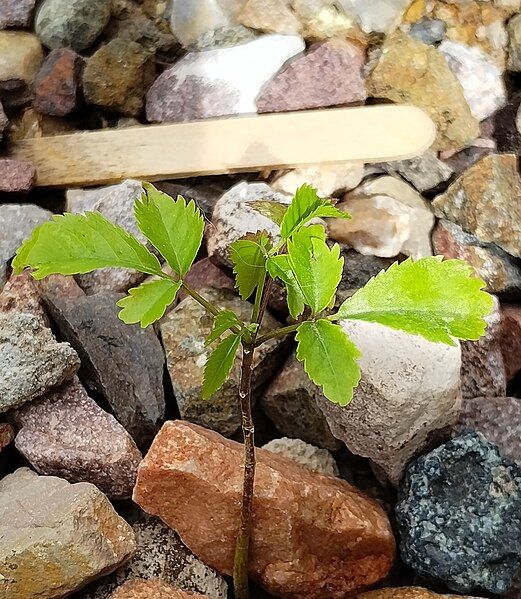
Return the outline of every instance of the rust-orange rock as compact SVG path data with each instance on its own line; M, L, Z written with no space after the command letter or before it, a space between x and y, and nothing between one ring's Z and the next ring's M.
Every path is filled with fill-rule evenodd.
M403 587L401 588L385 588L361 594L357 596L357 599L459 599L480 599L474 597L440 594L435 593L419 587Z
M197 593L188 592L168 585L159 580L148 580L134 579L125 583L121 586L111 595L109 599L204 599L208 599L206 595L202 595Z
M280 597L306 599L341 599L352 591L374 583L386 576L393 562L395 545L389 521L380 506L343 480L315 474L287 459L264 450L257 450L257 470L254 501L254 525L250 564L250 576L258 581L271 593ZM134 499L143 509L160 517L179 533L183 541L202 561L226 574L231 574L242 484L243 450L241 444L227 439L214 432L183 421L166 422L156 437L148 454L139 467Z

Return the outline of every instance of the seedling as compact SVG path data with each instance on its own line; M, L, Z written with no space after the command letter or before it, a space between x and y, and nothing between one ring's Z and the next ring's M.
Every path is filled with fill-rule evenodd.
M280 226L280 235L274 238L264 231L254 232L231 244L230 251L238 292L243 300L253 299L250 322L243 322L235 312L213 305L187 284L185 278L200 249L204 228L203 216L194 203L179 196L175 200L145 182L143 195L135 202L135 217L140 230L173 271L172 275L165 273L157 256L130 234L95 212L59 215L39 226L19 249L12 265L16 274L29 267L37 280L52 274L76 275L107 267L133 268L154 278L130 290L118 303L121 321L146 327L161 319L181 288L204 307L213 318L213 328L206 342L213 348L204 368L203 398L209 399L219 390L228 377L241 347L242 368L239 393L245 449L243 493L234 564L234 585L236 599L248 597L248 566L255 470L254 430L251 407L252 365L256 348L269 340L295 333L297 356L311 380L322 389L328 400L347 407L360 380L359 352L338 321L353 319L379 323L432 341L455 345L456 339L477 340L485 331L484 317L493 309L492 297L483 291L484 283L473 276L472 267L460 260L444 260L438 256L396 263L370 280L365 286L335 309L335 295L342 276L343 262L338 244L328 245L324 225L309 223L316 218L350 218L347 214L338 210L331 200L319 198L313 187L305 185L298 189L289 207L270 201L259 201L252 204L256 210ZM275 279L285 286L291 321L289 325L261 335L259 331Z

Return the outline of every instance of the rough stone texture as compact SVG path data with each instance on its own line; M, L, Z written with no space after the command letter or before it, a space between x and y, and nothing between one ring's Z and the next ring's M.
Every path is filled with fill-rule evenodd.
M0 536L2 540L0 547L0 595L10 599L27 599L31 597L50 599L66 596L89 581L109 572L128 559L135 547L134 535L131 528L114 510L107 498L93 485L86 483L70 484L61 478L40 476L25 468L21 468L0 481Z
M301 363L292 355L285 364L268 388L261 396L261 404L264 411L273 422L278 430L285 436L299 439L322 448L333 450L339 449L341 445L338 440L334 438L324 417L317 405L317 396L321 395L321 391L309 378L305 372Z
M511 298L521 297L521 269L515 259L494 244L481 243L475 236L465 232L461 227L449 221L443 219L438 222L433 232L432 241L435 255L442 255L446 258L463 259L472 265L478 277L484 281L488 292L500 294L504 297Z
M351 214L352 219L328 219L328 231L331 238L355 249L362 254L383 257L391 257L402 254L418 259L432 254L430 235L434 222L434 217L428 204L415 189L402 180L387 176L368 181L346 195L337 207Z
M0 192L14 193L27 192L33 187L36 176L36 169L31 163L13 159L5 158L0 160Z
M260 449L257 453L257 466L254 505L252 542L249 572L269 593L286 598L318 598L325 599L344 596L349 592L383 578L389 570L394 556L394 541L389 522L379 505L342 480L313 473L289 460ZM223 573L231 574L242 484L243 449L241 444L222 438L216 433L182 421L166 423L156 438L148 455L140 465L134 499L144 509L159 516L178 532L183 540L199 558ZM200 522L200 527L193 527L193 521Z
M368 33L375 32L388 33L394 29L399 23L406 8L410 3L410 0L340 0L340 4L348 11L355 14L364 31Z
M339 476L339 470L333 457L328 450L316 447L297 438L290 438L285 437L273 440L264 445L263 449L292 460L314 472L327 476Z
M263 183L251 183L241 182L233 187L220 198L215 205L212 217L211 227L208 228L207 241L208 256L226 266L232 266L229 256L229 248L232 243L249 232L264 230L270 234L276 243L279 238L279 227L269 219L250 207L248 203L260 200L266 200L275 201L286 205L290 203L291 198L273 190L267 185Z
M233 21L230 14L224 8L218 0L173 0L172 4L170 21L172 30L175 36L184 47L190 47L196 42L205 34L232 25Z
M257 36L254 31L241 25L233 25L219 28L215 30L206 32L193 44L189 47L193 51L205 51L231 47L243 44L255 40Z
M69 47L78 52L86 49L95 41L109 21L111 9L111 0L44 0L37 10L35 21L35 30L37 35L46 46L51 49L62 47Z
M400 587L398 588L385 588L372 591L358 595L356 599L459 599L480 599L475 597L456 595L439 594L420 587Z
M127 582L116 590L112 595L110 599L152 599L150 598L159 599L201 599L207 596L186 592L156 580L142 580L136 579Z
M521 467L501 457L497 448L477 433L467 433L448 442L412 463L400 490L396 512L401 538L401 558L418 574L444 581L451 589L464 593L483 588L492 593L502 594L507 591L521 562Z
M387 38L379 61L368 80L368 93L375 98L385 98L397 103L409 103L424 109L436 123L438 133L433 149L437 150L448 149L457 149L468 145L480 135L478 121L472 116L460 84L449 68L443 55L435 48L401 33L397 33Z
M411 36L426 44L433 45L443 40L446 33L446 26L444 22L438 19L425 19L425 18L412 25L409 32Z
M496 142L498 152L507 152L521 155L521 92L511 98L506 106L500 110L496 112L493 118L495 129L494 135Z
M502 304L501 347L503 355L503 359L506 371L507 381L511 381L521 370L521 307L517 305L508 305Z
M110 406L116 418L132 436L140 447L147 444L158 430L164 417L165 405L163 381L164 352L152 328L142 329L137 325L128 326L118 319L118 309L115 304L123 296L119 294L101 293L91 296L67 297L49 288L43 292L46 305L63 338L67 339L80 355L82 366L82 378L90 388L103 396Z
M339 305L356 291L362 287L374 276L382 270L386 269L396 261L392 258L381 258L373 256L360 254L354 250L343 248L341 254L344 258L344 262L342 278L337 289L336 300L336 304Z
M468 46L464 44L446 40L439 45L438 49L445 57L450 68L462 86L464 95L470 108L472 115L480 121L486 119L506 103L506 91L503 79L503 73L495 61L479 48Z
M257 111L255 101L263 85L273 77L287 60L304 50L304 41L298 36L266 35L240 46L187 54L173 66L162 73L156 80L147 94L147 119L154 122L177 121L186 121L245 113L253 113Z
M300 22L291 5L288 0L246 0L242 8L237 17L240 22L247 27L265 32L292 35L298 34L300 30Z
M312 46L307 53L293 60L266 85L257 99L258 112L276 112L317 108L355 103L363 103L366 97L365 86L361 71L365 58L365 54L360 46L346 40L335 39Z
M207 258L203 258L195 263L190 269L184 280L191 289L198 290L204 287L233 291L234 289L234 280L225 272L215 265ZM181 289L179 296L180 300L187 296Z
M347 410L320 397L318 402L335 437L343 441L354 454L370 458L387 476L394 485L398 483L408 461L457 420L461 401L459 392L460 376L460 348L435 343L374 323L343 321L342 326L361 352L360 364L361 381Z
M293 0L291 4L298 15L301 22L301 30L302 34L307 40L314 41L319 41L332 38L336 38L356 40L364 45L366 40L366 36L360 28L355 16L347 11L343 10L339 3L328 0Z
M83 87L86 100L90 103L119 112L128 116L138 116L144 104L144 95L154 80L155 68L151 53L136 42L116 38L96 51L87 61L83 77Z
M1 29L9 27L29 27L31 23L36 0L4 0L0 6L0 27Z
M52 116L64 116L75 110L79 102L79 94L78 89L83 63L81 57L71 49L61 48L50 52L36 77L34 84L35 101L34 106L41 113Z
M0 452L6 447L14 440L15 436L15 432L13 427L8 423L2 422L4 423L0 423Z
M17 313L21 312L35 316L44 325L49 326L49 321L46 313L42 305L38 289L34 279L26 270L19 275L12 275L0 293L0 313Z
M59 476L71 482L89 482L95 485L108 496L117 499L131 497L138 465L142 458L141 454L130 436L114 417L104 411L87 394L79 380L75 378L70 382L52 390L38 400L22 406L14 415L15 422L20 428L15 444L17 448L40 474Z
M30 314L18 313L0 314L0 413L10 408L19 406L40 396L53 387L72 377L79 367L78 356L68 343L58 343L48 328L36 317Z
M508 24L509 45L508 52L508 59L507 66L510 71L521 71L521 13L511 18Z
M11 105L16 106L26 103L31 97L30 88L44 58L42 47L37 37L30 33L19 31L0 31L0 98L5 106Z
M163 318L160 328L167 359L167 365L177 403L182 418L217 431L226 436L231 436L240 428L241 422L240 408L237 401L240 376L240 359L234 364L229 378L217 393L208 400L203 400L201 393L204 368L207 358L215 348L216 342L206 347L204 341L211 331L213 320L196 301L189 296ZM271 340L256 350L254 365L254 376L252 387L254 398L258 395L259 389L273 373L278 363L282 342L278 340ZM224 309L232 309L241 319L247 319L251 312L249 305L241 301L232 291L203 288L201 292L210 302ZM281 325L268 313L260 330L266 332Z
M521 179L517 171L517 157L512 154L490 154L477 162L452 184L446 192L436 197L432 203L436 216L455 222L465 230L475 235L481 242L494 243L513 256L521 258Z

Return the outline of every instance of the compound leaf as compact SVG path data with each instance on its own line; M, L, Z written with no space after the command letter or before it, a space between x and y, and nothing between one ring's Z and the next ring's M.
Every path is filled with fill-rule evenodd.
M266 272L266 266L267 254L271 246L270 236L264 231L253 234L248 234L242 238L234 242L230 247L230 255L234 266L233 270L236 278L236 286L242 299L248 299L262 280Z
M164 314L167 308L174 300L178 291L181 286L181 281L174 282L170 279L159 279L152 281L143 283L137 287L129 290L128 295L117 302L117 306L122 308L118 315L121 320L127 324L140 323L141 327L145 328L160 319Z
M226 309L219 312L214 318L212 329L205 342L205 345L208 345L219 338L221 335L233 326L241 327L242 324L236 313L231 310Z
M234 362L238 347L241 341L241 336L237 334L231 334L221 341L210 355L207 360L204 370L204 374L202 392L203 399L208 399L218 391L227 379L229 375Z
M278 278L283 281L286 287L288 309L290 314L293 319L297 319L302 313L305 307L306 301L299 284L293 272L291 264L288 255L284 254L271 257L268 260L266 266L269 273L272 278Z

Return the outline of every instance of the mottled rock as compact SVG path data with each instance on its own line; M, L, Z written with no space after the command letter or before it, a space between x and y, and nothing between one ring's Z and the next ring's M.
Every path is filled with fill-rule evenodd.
M448 442L426 455L419 458L410 465L400 491L396 512L401 538L401 553L403 561L420 575L443 581L450 588L463 593L480 589L499 594L505 593L511 584L521 561L521 467L501 457L498 449L479 434L467 433Z
M38 8L35 19L35 31L44 45L51 49L62 47L69 47L78 52L86 49L95 41L109 21L111 9L111 0L44 0Z
M279 439L275 439L264 445L263 449L292 460L314 472L327 476L339 476L339 470L333 457L327 449L321 449L303 441L297 438L290 438L284 437Z
M180 590L157 580L143 580L135 579L125 583L112 594L110 599L149 599L152 597L155 599L202 599L207 596L192 593Z
M29 27L31 23L36 0L3 0L3 1L0 7L0 28L15 27Z
M460 348L435 343L374 323L343 321L342 326L361 352L360 364L361 381L347 410L320 397L318 402L335 437L343 441L354 454L370 458L387 476L394 485L398 483L408 461L457 420L461 401L459 392L460 376Z
M409 32L411 36L426 44L433 45L443 40L446 33L446 25L441 19L430 19L424 18L412 25Z
M210 400L203 400L201 393L204 367L208 357L217 344L206 347L204 341L211 331L213 320L199 304L189 296L165 316L161 322L160 328L167 359L167 365L180 413L182 418L217 431L226 436L232 436L241 426L241 412L237 401L240 376L240 360L236 361L229 378L219 391ZM279 356L280 340L271 340L256 350L254 362L254 377L252 385L254 397L258 395L260 386L273 374ZM202 293L212 304L235 311L239 318L246 319L250 316L251 309L231 291L203 288ZM261 328L264 333L279 326L278 322L268 313Z
M433 206L436 216L447 219L459 225L465 230L475 235L481 242L494 243L513 256L521 258L521 179L517 171L517 157L510 154L501 155L490 154L477 162L453 183L445 193L437 196L433 202Z
M81 57L72 50L67 48L60 48L50 52L36 77L34 84L35 101L34 106L41 113L53 116L64 116L75 110L79 102L79 92L78 88L83 64Z
M305 39L312 41L320 41L333 38L356 40L365 45L365 34L360 28L355 16L348 11L343 10L341 4L327 0L293 0L292 5L298 15L301 22L301 33Z
M66 297L49 288L43 292L46 305L63 338L69 341L79 354L82 362L82 379L92 389L103 396L111 408L115 416L141 447L147 444L158 430L164 417L165 405L163 382L164 353L155 333L151 328L141 329L138 325L128 326L118 319L118 309L115 304L123 296L112 293L99 293L92 296Z
M0 293L0 313L19 313L21 312L35 316L44 325L49 326L48 317L42 305L38 289L34 279L26 270L19 275L11 275L11 276Z
M0 160L0 192L15 193L28 192L33 187L36 177L36 169L31 163L14 159L4 158Z
M508 298L521 297L521 268L513 258L494 244L481 243L474 235L467 233L459 226L449 221L443 219L438 222L433 232L432 239L435 255L442 255L446 258L453 258L465 260L472 265L477 276L486 283L486 291L496 293Z
M507 381L511 381L521 370L521 308L517 305L508 305L502 304L501 346L506 373Z
M474 597L455 595L440 594L432 592L426 589L418 587L400 587L398 588L387 588L375 590L358 595L356 599L459 599L480 599Z
M355 14L364 31L368 33L374 32L389 33L398 25L405 10L410 3L410 0L340 0L340 4L348 11Z
M131 497L138 465L142 457L133 440L115 418L104 411L87 394L76 377L70 382L52 390L38 400L25 405L16 411L14 419L20 429L16 438L15 446L40 474L58 476L72 482L90 482L111 498L120 499Z
M200 53L195 52L189 53L158 77L148 92L146 109L148 121L157 122L172 122L193 120L245 113L253 113L257 111L255 101L263 85L273 77L287 60L304 50L304 41L297 36L266 35L248 43L235 47L218 49Z
M58 343L48 328L34 315L22 313L0 313L0 413L10 408L19 406L34 399L47 392L50 388L71 378L80 366L77 354L68 343Z
M256 32L241 25L235 25L222 27L205 33L193 44L189 47L193 51L204 51L222 48L227 48L243 44L252 41L257 37Z
M521 71L521 13L509 20L508 25L509 46L508 51L508 57L507 68L511 71Z
M26 599L33 597L52 599L66 596L89 581L111 571L129 558L135 547L134 535L131 528L114 510L107 498L93 485L87 483L71 484L61 478L40 476L25 468L21 468L0 481L0 536L2 540L0 547L0 595L10 599Z
M309 378L305 372L301 363L292 355L285 364L268 388L261 396L261 404L264 411L282 434L288 437L301 439L306 442L322 448L335 450L340 447L339 441L334 438L324 417L317 405L317 396L322 394L320 390Z
M17 106L25 103L31 98L31 86L44 58L42 47L37 37L30 33L19 31L0 31L0 98L5 106Z
M299 33L300 29L300 22L297 16L293 10L289 0L247 0L236 18L244 25L250 28L269 33L276 33L290 35L295 35Z
M397 103L409 103L419 107L426 111L436 124L438 133L433 149L457 149L468 145L479 136L479 123L472 115L459 82L451 71L443 55L435 48L401 33L397 33L387 38L379 61L368 80L368 93L374 97L387 99Z
M136 42L116 38L96 51L87 61L83 77L83 88L87 102L122 113L128 116L138 116L143 106L145 93L152 83L155 75L155 69L151 53Z
M15 436L15 432L13 427L8 423L2 422L4 423L0 423L0 452L6 447L14 440Z
M172 4L170 21L172 30L175 36L183 46L188 47L192 45L196 42L205 34L234 24L230 14L218 0L173 0Z
M312 46L307 53L293 60L264 87L256 102L258 112L276 112L317 108L355 103L363 103L366 97L365 86L361 71L366 56L360 46L346 40L335 39Z
M327 598L338 597L383 578L388 572L394 558L394 539L385 513L376 503L342 480L313 473L292 461L259 448L257 452L257 464L253 520L253 533L249 572L269 593L288 598ZM157 515L178 532L191 550L201 559L219 571L231 574L242 484L243 445L223 438L216 433L182 421L166 423L156 438L147 456L140 466L133 499L144 509ZM194 519L201 523L197 529L193 525Z

